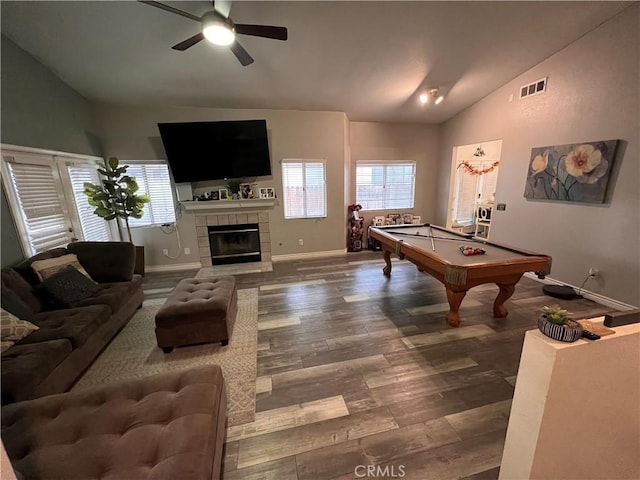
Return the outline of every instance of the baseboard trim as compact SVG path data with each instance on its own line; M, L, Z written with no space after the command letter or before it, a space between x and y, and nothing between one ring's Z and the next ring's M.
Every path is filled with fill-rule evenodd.
M599 304L613 308L622 311L639 309L639 308L602 295L583 289L580 291L580 295ZM580 287L561 282L549 277L542 279L538 278L533 272L528 272L523 275L541 283L555 285L562 285L571 287L577 292Z
M273 255L271 259L272 262L286 261L293 260L301 260L306 259L327 257L338 256L343 255L347 253L346 248L341 250L326 251L316 252L311 252L295 254Z
M160 265L146 266L146 272L154 272L177 271L197 269L202 268L202 264L199 262L191 262L193 263Z

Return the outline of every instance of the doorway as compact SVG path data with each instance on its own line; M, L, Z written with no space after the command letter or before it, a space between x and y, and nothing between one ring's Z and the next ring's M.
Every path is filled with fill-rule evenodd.
M489 141L454 147L452 157L450 193L449 198L447 221L448 228L489 238L491 212L495 198L500 161L502 140ZM479 215L481 210L483 214L481 219Z

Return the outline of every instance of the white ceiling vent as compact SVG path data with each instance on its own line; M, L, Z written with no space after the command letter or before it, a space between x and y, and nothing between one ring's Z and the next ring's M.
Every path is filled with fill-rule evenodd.
M520 99L527 97L540 94L546 91L547 81L547 77L545 77L532 83L527 85L523 85L520 89Z

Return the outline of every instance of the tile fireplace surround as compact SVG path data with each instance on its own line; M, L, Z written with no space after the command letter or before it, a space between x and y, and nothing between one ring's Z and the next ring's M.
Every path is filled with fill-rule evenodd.
M256 212L252 213L230 213L208 214L195 214L195 222L197 234L200 261L203 267L211 267L212 263L208 231L207 226L232 225L238 225L252 223L257 223L259 227L261 258L263 262L271 261L271 245L269 225L269 216L267 212Z

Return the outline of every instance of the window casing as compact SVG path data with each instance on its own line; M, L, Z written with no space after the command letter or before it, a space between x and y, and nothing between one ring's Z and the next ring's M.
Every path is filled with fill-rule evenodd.
M326 188L326 170L325 161L319 160L283 160L282 164L284 208L285 219L304 218L319 218L327 216Z
M2 148L2 179L23 251L29 256L57 247L63 247L74 240L97 241L107 241L120 239L115 222L107 221L93 213L96 208L90 205L83 189L85 181L96 184L102 182L96 169L102 160L95 157L75 156L71 154L56 154L47 151L14 146L15 150ZM175 206L167 164L162 161L145 161L141 162L121 162L129 166L127 174L136 178L140 188L138 193L150 195L151 202L145 205L142 219L129 219L131 226L149 226L175 222Z
M114 238L113 227L103 219L94 215L82 191L82 185L76 185L81 181L99 182L96 165L97 158L56 155L43 151L25 148L24 150L2 150L2 179L23 251L30 256L52 248L63 247L72 241L83 240L108 241Z
M356 163L356 203L362 205L363 210L391 210L413 208L415 196L415 162L380 162L362 161Z

